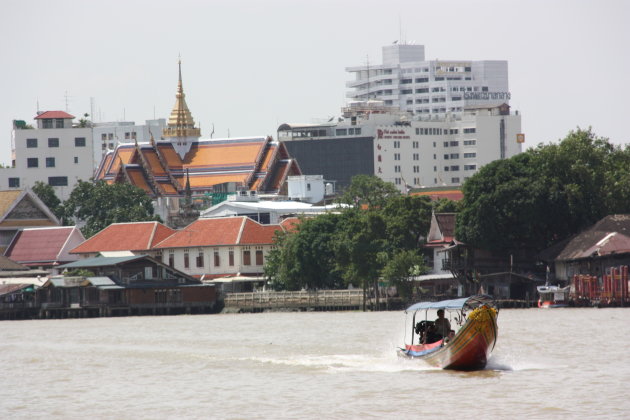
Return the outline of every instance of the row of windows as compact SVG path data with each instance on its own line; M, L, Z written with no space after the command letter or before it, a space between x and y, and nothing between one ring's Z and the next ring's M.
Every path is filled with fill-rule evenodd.
M200 250L195 258L195 266L198 268L202 268L205 264L203 251ZM255 252L255 264L260 266L264 264L264 258L262 249L257 249ZM251 256L251 250L243 250L242 255L243 265L252 265ZM221 257L218 250L214 250L212 255L214 267L221 267ZM234 254L234 250L229 250L228 255L228 266L235 266ZM184 253L184 268L190 268L190 253L186 251ZM168 265L174 268L175 260L175 256L174 251L169 252Z
M459 165L452 165L450 166L446 166L444 167L444 171L459 171L460 169ZM471 164L469 165L464 165L464 170L476 170L476 164ZM437 170L437 168L435 165L434 167L434 172L438 171Z
M39 158L27 158L27 167L30 168L35 168L39 167ZM52 168L56 167L56 158L54 157L46 157L45 160L45 166L48 168ZM79 163L79 159L76 155L74 158L74 163L77 164Z
M52 186L68 186L68 178L65 176L58 176L56 177L48 177L48 184ZM9 177L8 180L8 186L11 188L20 188L20 177Z
M348 135L360 135L361 133L361 128L350 128L346 129L336 129L335 133L337 136Z
M26 138L26 148L38 148L38 138ZM77 137L74 139L75 147L86 147L86 141L85 137ZM48 138L48 148L58 148L60 143L59 142L59 138Z
M458 177L454 177L452 178L451 179L451 183L458 183L460 182L460 178ZM438 183L438 179L436 178L434 178L434 183L436 184ZM469 177L464 177L464 180L467 180L468 178Z
M45 128L64 128L64 119L58 118L60 119L43 119L42 123L42 127Z
M114 136L114 133L102 133L101 135L101 139L102 141L113 140ZM134 130L134 132L125 132L124 135L125 139L135 139L137 138L137 134Z

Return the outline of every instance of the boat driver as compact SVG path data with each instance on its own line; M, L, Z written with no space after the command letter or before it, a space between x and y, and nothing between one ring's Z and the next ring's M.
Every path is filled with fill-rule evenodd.
M444 317L445 313L443 309L439 309L437 312L438 317L435 321L436 331L441 337L445 337L449 335L451 328L449 320Z

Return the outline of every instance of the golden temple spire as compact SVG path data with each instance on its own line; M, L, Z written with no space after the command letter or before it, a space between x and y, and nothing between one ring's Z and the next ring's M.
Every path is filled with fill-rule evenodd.
M164 138L170 141L176 149L182 159L189 150L192 142L197 140L201 135L200 129L195 127L195 123L186 103L183 87L181 67L181 58L178 61L178 83L176 97L176 101L168 121L167 127L164 128L163 133Z
M181 137L200 136L200 130L195 127L195 123L186 103L183 87L181 68L181 60L178 61L179 73L176 97L176 101L172 111L168 122L168 126L164 131L164 137Z

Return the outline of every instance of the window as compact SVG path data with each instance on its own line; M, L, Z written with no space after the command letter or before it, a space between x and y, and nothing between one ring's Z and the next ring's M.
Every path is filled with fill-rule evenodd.
M419 148L419 142L417 141L413 141L412 143L412 147L415 148Z
M196 259L196 266L199 267L204 267L204 257L203 250L201 249L198 250L198 255Z
M86 145L86 139L83 137L78 137L76 138L75 139L75 147L85 147Z
M37 148L38 146L38 139L36 138L27 138L26 141L26 147L29 148Z
M48 138L48 147L51 148L58 148L59 146L59 139L57 138Z
M451 153L450 155L450 159L459 159L459 154L457 153Z
M336 135L339 136L343 135L347 135L347 129L336 129Z
M394 166L394 172L398 172L397 173L401 172L401 167L399 165L395 165L397 166Z
M55 158L53 157L48 157L45 159L46 163L46 167L55 167Z
M464 165L464 170L476 170L476 166L475 164L472 164L468 165Z
M174 250L169 250L169 253L168 264L170 267L174 267Z
M102 141L106 141L107 139L107 135L106 133L102 133L101 137Z
M219 250L217 249L215 249L213 253L214 259L214 265L215 267L219 267L220 265L220 257Z
M445 147L449 147L449 142L445 141L444 143L443 141L443 146Z
M413 156L413 160L415 161L419 160L419 153L414 153Z
M394 148L400 148L400 141L394 141Z
M452 179L451 177L451 182L454 183L458 183L460 182L460 178L458 177L453 177Z
M27 158L27 167L30 168L37 168L38 166L38 158Z
M464 158L474 158L476 157L476 153L464 153Z
M255 256L256 260L256 265L260 266L264 264L263 255L263 251L261 250L256 250Z
M395 153L394 156L394 160L400 160L400 155L399 153Z
M400 91L400 94L412 94L413 92L413 90L411 89L404 89Z
M446 161L447 160L449 159L449 154L444 154L443 157Z
M125 132L125 139L130 139L130 132Z
M184 268L189 268L189 251L190 250L186 249L184 251Z
M42 123L42 127L45 128L53 128L53 120L51 119L44 119Z
M450 141L450 143L449 143L451 147L456 147L460 144L459 143L458 141Z
M476 128L464 128L463 131L464 134L467 134L476 133Z
M233 249L230 249L229 252L228 256L229 258L229 266L234 266L234 253Z
M428 82L428 78L416 78L415 81L417 83L424 83Z
M450 168L451 171L459 171L459 165L452 165Z
M58 128L64 128L64 120L59 118L55 120L55 127Z
M248 250L244 250L243 253L243 265L251 265L251 258L250 251Z
M77 164L79 163L79 159L76 155L74 158L74 163Z
M48 184L52 186L68 186L68 180L66 176L59 176L55 177L49 177L48 180Z
M19 188L20 186L20 178L16 177L10 177L12 178L8 178L8 186L11 188Z

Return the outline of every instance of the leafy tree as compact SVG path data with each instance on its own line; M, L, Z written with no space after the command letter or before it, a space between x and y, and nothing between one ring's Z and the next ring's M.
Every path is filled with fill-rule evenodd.
M343 280L336 266L335 252L333 248L335 234L344 216L343 214L326 214L313 218L306 218L299 224L295 233L277 233L276 238L277 248L270 253L265 266L265 274L272 282L274 288L290 290L329 288L339 288L343 286Z
M521 248L540 250L559 240L581 231L608 214L630 211L630 188L627 183L630 179L629 170L630 157L628 149L623 150L609 143L607 139L598 137L590 130L577 130L569 133L567 137L557 144L542 145L506 160L496 161L485 166L463 185L464 198L458 218L456 234L459 239L477 246L497 251Z
M419 275L426 272L428 268L425 266L423 256L419 254L417 250L400 250L387 260L381 272L382 277L395 285L399 294L404 297L410 297L412 293L412 285L408 278Z
M383 207L382 213L386 220L387 226L386 235L388 242L388 248L393 251L399 249L414 249L418 247L421 237L425 236L429 230L431 217L431 202L429 198L425 196L393 195L388 199Z
M456 213L460 211L460 202L452 200L445 198L441 198L433 203L435 213Z
M64 213L69 217L86 224L81 229L86 239L113 223L159 220L159 216L155 216L150 197L143 190L128 183L108 184L103 181L92 182L79 181L68 198L64 203Z
M346 189L340 200L344 203L357 206L359 208L364 206L370 209L382 208L390 197L401 195L398 189L391 183L386 182L376 176L370 175L357 175L352 178L350 186Z
M52 186L46 183L37 180L31 189L38 197L55 215L60 220L64 221L64 209L61 201L57 196Z

